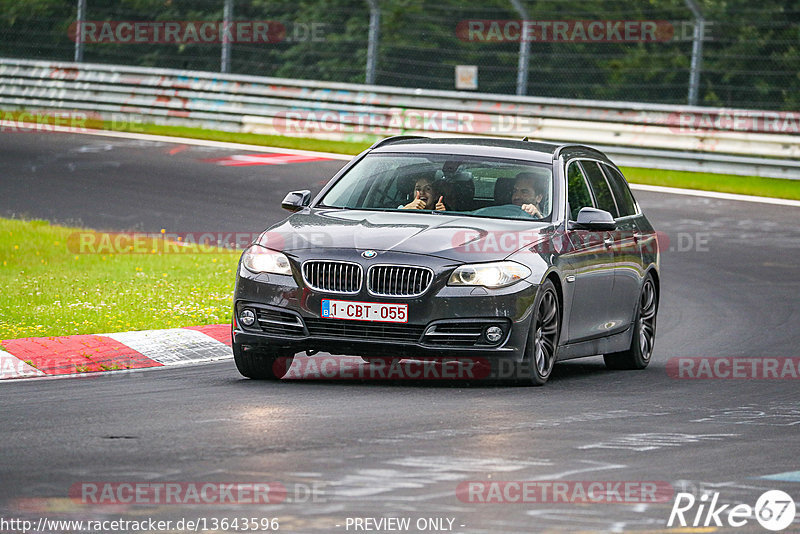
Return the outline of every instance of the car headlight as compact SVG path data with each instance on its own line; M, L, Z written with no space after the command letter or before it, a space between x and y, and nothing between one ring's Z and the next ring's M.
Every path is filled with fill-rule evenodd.
M283 254L258 245L254 245L245 250L242 256L242 264L250 271L254 273L267 273L288 275L292 275L290 264L288 258Z
M465 286L483 286L489 288L498 288L507 286L515 283L529 276L531 273L530 269L518 263L510 261L503 261L501 262L479 264L471 264L459 266L451 275L448 281L448 285Z

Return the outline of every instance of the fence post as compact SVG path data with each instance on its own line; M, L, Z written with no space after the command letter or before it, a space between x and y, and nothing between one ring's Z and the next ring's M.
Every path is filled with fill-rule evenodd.
M365 78L365 83L372 86L375 82L375 74L377 59L380 29L380 10L378 0L367 0L369 5L370 14L367 57L366 73Z
M702 48L705 30L705 20L701 10L694 0L685 0L687 5L692 12L695 19L694 22L692 52L690 70L690 74L688 100L688 104L692 106L697 105L698 94L699 90L699 80L702 68Z
M233 15L233 0L224 0L223 21L222 47L221 50L221 63L220 72L226 73L230 72L231 43L227 36L227 31L231 23Z
M523 96L527 94L528 71L530 47L530 40L528 35L526 21L530 18L527 11L520 0L511 0L511 3L521 18L519 55L518 60L518 67L516 87L516 95Z
M77 5L76 30L76 36L74 55L74 62L82 62L83 60L84 44L82 38L82 25L85 19L86 5L86 0L78 0Z

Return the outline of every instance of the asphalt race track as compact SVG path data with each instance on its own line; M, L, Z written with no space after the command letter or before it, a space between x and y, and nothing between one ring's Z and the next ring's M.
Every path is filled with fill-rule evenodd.
M544 389L472 382L298 381L263 383L241 379L232 362L114 374L93 378L0 382L0 511L3 517L77 519L205 519L238 517L279 518L282 532L357 532L357 518L410 518L410 533L424 526L431 532L666 531L675 492L718 494L718 504L754 504L765 490L780 488L800 503L800 382L795 379L675 379L673 357L799 358L800 210L792 207L635 191L636 196L654 226L669 237L670 248L662 254L662 295L654 360L646 371L608 372L599 357L559 364ZM256 232L284 216L278 202L291 189L317 188L344 163L339 160L276 165L227 167L203 161L242 152L223 149L86 135L0 134L0 215L37 218L107 230L232 231ZM71 489L85 482L201 482L282 483L288 498L278 504L85 504L69 498ZM654 481L671 489L661 502L576 502L575 495L550 502L479 503L455 491L466 481L537 481L541 482ZM753 516L744 526L720 531L765 532ZM691 523L698 505L684 515ZM787 532L800 528L800 514Z

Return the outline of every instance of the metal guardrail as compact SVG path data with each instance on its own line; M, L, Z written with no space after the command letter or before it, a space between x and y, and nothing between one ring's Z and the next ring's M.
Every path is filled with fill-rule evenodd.
M236 131L343 140L371 141L384 136L405 133L421 133L429 135L483 135L586 143L601 148L623 165L800 179L800 112L769 112L633 103L569 100L412 89L124 66L8 59L0 59L0 109L78 110L99 115L106 120L126 120L125 115L142 117L139 122L196 126Z

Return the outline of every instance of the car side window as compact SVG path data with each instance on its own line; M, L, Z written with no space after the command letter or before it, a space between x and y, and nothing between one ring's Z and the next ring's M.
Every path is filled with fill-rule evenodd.
M609 165L603 164L602 166L605 171L620 212L620 217L634 215L638 213L635 201L627 183L622 174L616 169Z
M571 220L577 220L577 216L580 210L585 207L593 207L592 197L580 166L575 162L571 162L567 170L568 192L568 198Z
M584 160L581 163L590 184L599 209L604 210L612 214L615 218L619 217L619 213L605 176L597 163L593 161Z

